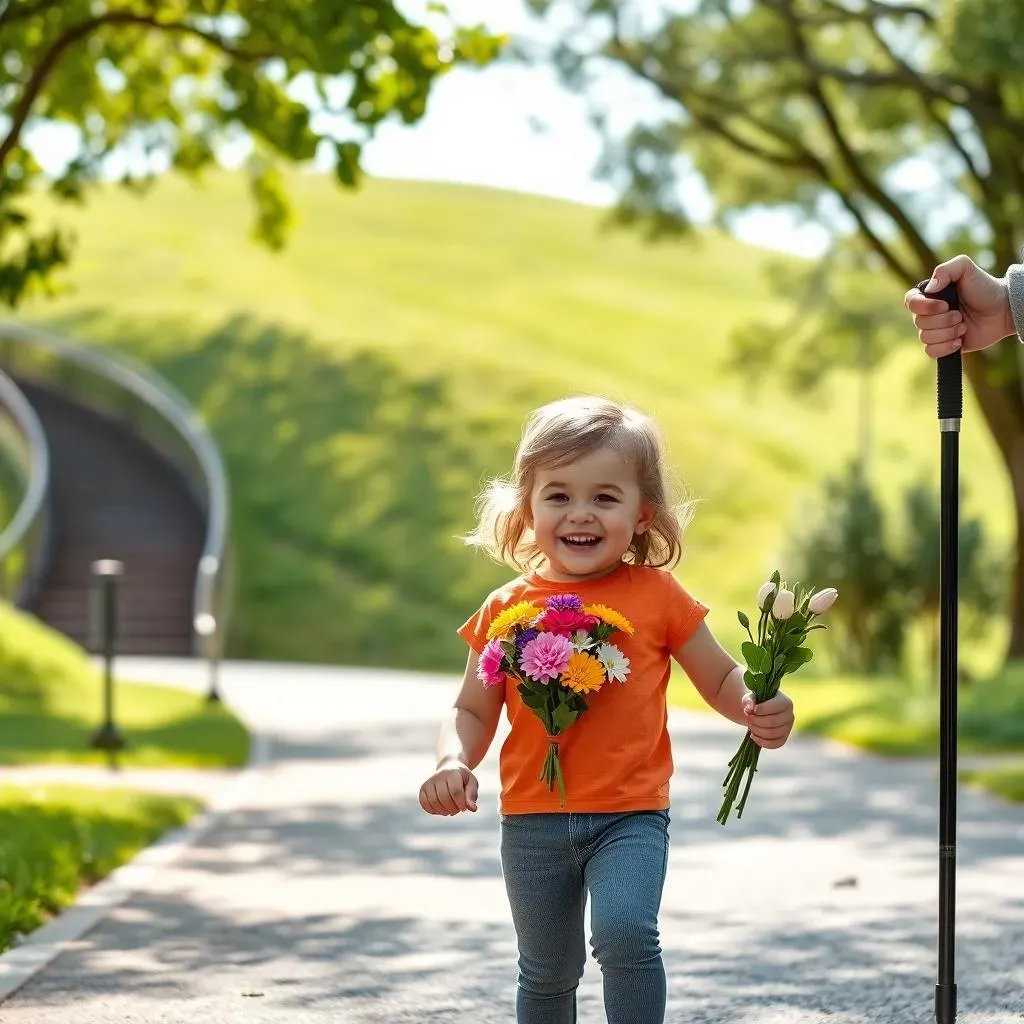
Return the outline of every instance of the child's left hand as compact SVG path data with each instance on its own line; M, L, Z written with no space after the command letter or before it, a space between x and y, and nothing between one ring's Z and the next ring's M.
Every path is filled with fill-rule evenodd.
M742 697L742 708L751 737L760 748L771 749L781 747L787 740L793 728L795 719L792 701L781 689L776 695L760 704L756 704L755 695L749 691Z

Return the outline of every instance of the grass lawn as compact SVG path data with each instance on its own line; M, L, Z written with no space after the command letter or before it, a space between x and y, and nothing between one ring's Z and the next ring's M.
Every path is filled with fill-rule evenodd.
M91 790L72 787L29 787L4 786L0 788L0 953L10 947L15 936L28 934L75 900L80 888L100 880L167 831L186 822L201 806L195 800L117 790Z
M962 778L966 781L972 782L989 791L1012 801L1024 803L1024 766L1015 767L996 768L984 770L969 770L960 773Z
M89 749L88 741L103 720L102 680L80 648L28 616L0 604L0 763L106 763L106 754ZM115 720L130 746L118 755L119 763L126 766L167 767L235 766L246 762L249 751L249 732L232 713L219 705L208 707L201 697L169 688L137 684L115 683Z
M601 212L569 203L485 189L406 182L371 182L356 195L339 192L325 176L291 178L299 225L287 251L273 255L248 242L250 210L242 178L214 174L202 189L168 178L142 200L111 187L83 209L60 212L81 243L66 281L73 291L56 301L34 300L18 310L21 319L141 356L181 388L200 409L222 446L231 474L239 574L230 655L459 671L465 651L454 630L509 573L467 550L457 538L471 527L474 497L485 477L508 471L523 415L537 403L569 392L594 391L635 402L660 419L673 464L700 502L679 576L712 610L710 625L734 653L743 639L733 609L749 606L761 581L781 563L787 534L817 497L823 476L837 472L858 447L858 380L843 372L822 396L786 394L770 375L751 391L723 368L733 327L788 314L761 280L766 253L710 232L698 244L649 246L632 234L600 232ZM908 324L907 339L871 381L871 472L888 502L920 475L937 482L938 446L934 420L934 373ZM1013 535L1012 507L1005 474L968 388L960 446L965 514L980 511L991 534L1004 542ZM974 653L983 671L999 653L1005 626L1000 622ZM881 276L879 284L899 306L904 289Z

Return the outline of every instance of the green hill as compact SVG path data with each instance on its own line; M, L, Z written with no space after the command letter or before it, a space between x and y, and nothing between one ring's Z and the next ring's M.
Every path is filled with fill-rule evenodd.
M722 369L730 329L757 314L776 312L758 273L766 253L713 234L696 246L647 247L633 235L600 233L600 212L573 204L483 189L375 181L353 196L314 175L292 179L299 224L287 251L274 255L248 243L250 211L242 179L224 175L198 189L178 180L165 180L144 200L112 189L71 218L82 244L68 280L76 291L55 302L37 301L20 311L24 318L81 338L121 347L148 360L195 401L221 442L232 476L240 569L233 655L451 669L465 658L454 628L508 572L465 549L455 537L470 527L474 495L485 476L507 470L523 416L535 404L568 392L597 391L634 402L657 416L669 438L673 462L701 502L678 575L713 608L712 627L738 651L737 607L748 608L801 504L857 447L857 396L853 380L840 381L823 402L787 397L769 380L755 397ZM909 381L924 359L909 328L906 344L875 382L874 471L890 496L921 469L937 474L938 445L932 393L910 393ZM968 397L962 458L970 510L979 506L998 537L1009 537L1011 516L1007 484L977 411Z

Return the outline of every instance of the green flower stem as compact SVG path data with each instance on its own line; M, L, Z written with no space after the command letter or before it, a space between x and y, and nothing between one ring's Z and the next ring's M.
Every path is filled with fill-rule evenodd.
M749 760L747 782L742 796L736 812L737 819L741 818L753 778L758 769L758 761L761 748L752 742L753 751Z
M549 790L553 790L556 780L559 786L560 800L560 806L564 806L565 800L565 787L563 774L558 753L558 748L556 744L550 744L539 776L540 780L548 786Z
M562 771L557 747L552 746L553 763L559 787L560 795L560 806L564 806L565 802L565 790L564 779Z

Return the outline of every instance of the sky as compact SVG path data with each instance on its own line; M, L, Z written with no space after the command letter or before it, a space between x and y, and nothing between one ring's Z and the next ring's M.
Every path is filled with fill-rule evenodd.
M385 177L430 179L492 186L547 195L595 205L608 205L616 196L611 184L596 180L594 170L601 153L601 138L589 122L587 100L561 86L552 68L499 64L480 70L456 69L435 84L425 118L412 129L398 125L384 125L363 153L368 172ZM791 214L777 210L764 210L742 216L734 227L734 235L753 244L815 257L825 249L827 238L822 228L797 224ZM483 21L492 31L532 37L542 30L521 0L448 0L447 6L457 22L468 24ZM641 116L653 108L653 101L637 89L631 92L623 81L606 88L620 117ZM691 179L683 189L687 210L699 221L710 216L711 202L703 183ZM411 17L423 17L424 2L407 0L398 4Z
M386 122L364 149L364 167L373 176L466 183L540 194L598 206L609 205L616 196L612 186L595 178L595 168L601 153L601 139L589 121L587 100L561 86L552 68L505 62L482 69L457 68L440 79L433 88L425 117L414 126ZM733 234L751 244L812 256L824 251L826 239L823 229L798 224L783 210L763 210L744 215L734 224ZM472 24L482 20L492 31L533 38L546 30L519 0L448 0L447 6L458 24ZM57 173L76 148L71 127L40 126L27 133L26 140L45 169ZM625 79L604 83L602 96L620 124L631 123L656 109L653 97ZM705 186L694 177L682 189L688 212L698 223L707 219L712 206ZM429 19L426 0L398 0L398 7L415 20ZM668 0L683 8L693 0ZM659 3L666 0L637 0L638 5Z

